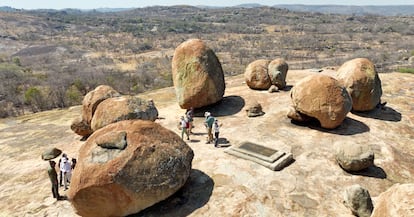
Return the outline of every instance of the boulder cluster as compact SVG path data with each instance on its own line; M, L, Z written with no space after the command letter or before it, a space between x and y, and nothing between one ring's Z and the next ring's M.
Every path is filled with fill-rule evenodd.
M88 138L79 151L78 162L71 179L71 186L68 193L68 197L77 214L86 217L124 216L138 212L169 197L181 188L185 183L190 174L194 154L191 148L175 133L154 122L158 116L158 112L152 100L146 101L134 96L123 96L109 86L102 85L87 94L83 101L81 118L75 120L71 127L75 133Z
M369 111L374 109L377 105L381 103L380 99L382 94L381 82L374 65L371 61L365 58L358 58L346 62L338 69L336 78L326 75L318 74L307 77L297 83L291 90L291 95L293 107L286 116L296 121L307 121L313 118L319 121L322 127L329 129L333 129L337 127L342 123L346 116L351 110L358 111Z
M269 92L275 92L278 90L283 90L286 86L286 78L288 70L288 65L284 59L278 58L271 61L263 59L257 60L249 64L246 69L244 75L246 83L251 89L260 90L269 90Z
M155 121L158 117L158 112L154 104L151 100L147 101L134 96L123 96L111 87L106 85L101 85L86 94L82 102L82 111L81 116L73 121L70 128L77 134L84 137L87 137L97 130L111 123L123 120L136 119L148 120Z

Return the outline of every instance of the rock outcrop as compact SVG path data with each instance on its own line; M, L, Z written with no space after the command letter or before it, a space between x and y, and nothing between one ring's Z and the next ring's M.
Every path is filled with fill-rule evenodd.
M296 116L303 114L309 117L316 118L324 128L331 129L338 127L342 122L352 107L352 101L347 91L340 84L336 79L326 75L316 74L304 78L297 83L291 90L291 97L294 110L297 112ZM294 118L296 115L288 114L288 118ZM299 118L293 120L300 121L307 118Z
M127 120L114 123L98 130L91 135L79 151L78 163L72 177L71 186L68 193L68 197L77 214L87 217L124 216L138 212L170 196L183 186L190 174L193 156L193 151L178 135L154 122L141 120Z
M374 165L374 152L366 145L356 144L352 144L339 142L339 144L336 144L336 160L341 167L342 168L347 171L359 171L367 168Z
M372 110L381 102L382 90L381 82L379 78L378 74L373 63L369 60L365 58L357 58L346 62L338 69L338 73L337 78L341 85L345 87L352 98L352 109L356 111L367 111Z
M353 185L346 188L344 195L344 205L350 209L355 216L364 217L370 217L373 210L373 204L369 193L368 190L357 184L358 185Z
M414 198L414 183L408 183L406 184L396 184L394 185L386 191L380 194L377 199L375 205L373 212L371 217L376 217L407 216L414 216L414 208L413 204Z
M197 108L213 104L221 100L223 97L225 89L224 75L221 64L214 52L201 40L197 39L191 39L179 45L175 50L172 62L172 75L178 103L182 109Z
M119 121L124 120L128 120L137 119L155 121L158 117L158 111L153 102L144 100L139 98L135 96L121 96L107 99L98 105L92 119L91 124L91 130L95 131L109 124Z
M81 136L86 137L93 133L91 126L91 122L96 109L98 105L106 99L113 97L121 96L118 92L111 87L106 85L100 85L93 90L87 93L84 98L82 102L82 110L81 117L73 120L70 127L72 131Z
M272 61L263 59L257 60L250 63L246 68L244 75L245 81L248 86L252 89L259 90L267 90L273 85L277 87L278 89L283 90L286 86L286 78L288 69L288 65L283 58L278 58ZM268 92L274 92L276 91L270 90Z
M264 115L265 113L263 112L261 104L255 101L253 102L248 105L247 104L246 112L248 117L255 117Z

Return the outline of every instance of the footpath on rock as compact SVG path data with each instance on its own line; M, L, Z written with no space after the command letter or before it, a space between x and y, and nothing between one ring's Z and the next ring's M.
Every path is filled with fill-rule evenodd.
M342 124L337 128L330 130L324 129L316 124L304 125L293 124L286 115L291 104L290 90L300 79L318 73L307 70L289 70L286 80L287 88L278 92L252 91L244 82L243 75L225 78L226 88L223 100L207 109L223 124L220 133L223 142L228 141L226 146L248 141L270 148L292 153L295 161L280 171L273 171L257 163L232 156L224 152L226 147L216 148L211 144L205 144L206 134L203 124L204 118L200 115L194 118L194 134L187 143L194 151L191 174L184 187L168 199L133 216L332 216L353 216L351 212L343 203L343 193L347 187L358 184L369 191L375 206L378 196L397 183L414 183L414 146L414 74L389 73L379 74L382 84L383 94L381 100L387 103L383 109L379 108L369 112L348 113ZM80 114L81 105L63 110L55 110L0 120L0 199L0 216L77 216L69 201L57 201L52 198L49 180L47 176L47 162L42 160L40 156L44 150L55 147L60 149L70 157L78 157L80 148L85 141L71 131L70 124ZM159 112L158 118L155 122L178 134L177 123L185 111L177 103L174 88L170 87L145 93L138 96L144 99L152 99ZM335 160L335 147L341 143L354 144L369 146L375 155L374 165L363 171L356 173L345 172ZM264 115L253 118L247 117L245 108L253 102L261 103ZM325 69L319 73L331 75L336 71ZM65 191L60 187L60 193L65 196Z

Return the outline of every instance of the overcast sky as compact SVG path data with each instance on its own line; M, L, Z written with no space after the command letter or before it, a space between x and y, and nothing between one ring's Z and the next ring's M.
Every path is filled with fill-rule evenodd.
M339 0L335 1L321 0L234 0L230 1L226 0L211 0L209 1L193 0L122 0L0 0L0 6L8 6L19 9L37 9L41 8L46 9L52 9L75 8L82 9L105 8L128 8L135 7L133 8L160 5L166 6L175 5L197 5L220 6L232 6L240 4L253 3L257 3L270 6L280 4L304 4L313 5L324 4L347 5L414 5L414 0Z

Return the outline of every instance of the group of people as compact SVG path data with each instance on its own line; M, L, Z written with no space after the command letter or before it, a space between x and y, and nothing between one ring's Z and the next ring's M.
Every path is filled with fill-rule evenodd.
M70 183L72 172L72 171L75 167L77 162L75 158L72 158L70 162L67 154L63 153L61 158L59 161L59 178L56 169L56 162L52 160L49 161L48 175L52 185L52 193L53 197L59 200L62 198L59 193L59 186L64 188L65 192L68 188Z
M204 117L205 117L204 124L207 130L207 140L206 144L214 143L214 147L218 147L219 133L221 125L222 124L219 124L217 119L209 112L205 112ZM194 110L195 109L191 108L186 111L185 115L180 117L180 121L179 126L181 130L181 137L184 141L184 135L186 135L187 140L190 140L190 134L193 134L192 129L194 128L193 121L194 114ZM213 131L214 133L214 138L213 135Z

